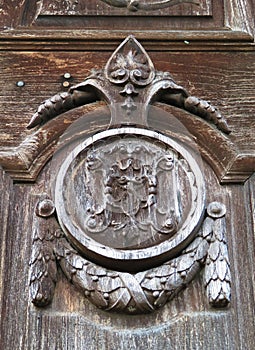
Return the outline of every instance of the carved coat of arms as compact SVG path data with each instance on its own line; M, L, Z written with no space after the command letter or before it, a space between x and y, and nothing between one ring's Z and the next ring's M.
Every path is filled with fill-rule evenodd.
M108 128L86 136L70 149L65 149L56 177L53 193L43 195L36 208L34 243L31 264L31 296L35 305L42 306L50 302L53 296L58 265L69 280L80 288L88 299L102 309L132 313L150 312L162 306L190 282L205 265L205 286L210 303L214 306L226 306L230 300L230 273L225 234L225 205L218 202L206 203L206 188L200 162L194 150L178 140L161 131L150 128L147 123L148 105L160 96L165 101L211 121L222 132L229 133L228 125L218 111L207 102L189 95L187 91L175 83L169 74L155 71L153 64L141 45L132 37L128 37L113 54L104 70L96 72L82 83L72 87L68 93L55 96L41 106L31 121L29 127L33 127L65 111L101 98L109 103L112 120Z

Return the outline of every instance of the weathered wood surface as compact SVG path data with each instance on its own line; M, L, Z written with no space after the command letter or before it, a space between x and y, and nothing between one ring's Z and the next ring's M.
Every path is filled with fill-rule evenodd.
M49 191L51 167L51 161L44 165L60 135L77 117L95 109L94 104L50 121L52 128L40 131L39 136L42 147L36 160L40 166L30 168L30 158L22 161L28 174L37 179L35 183L14 183L8 174L0 169L0 348L14 350L41 349L59 350L134 349L249 350L254 348L255 310L254 281L255 237L255 179L254 175L243 185L239 184L222 186L211 167L205 150L203 155L208 161L204 166L205 176L208 189L208 202L217 200L224 203L228 209L226 219L231 271L233 279L231 305L227 308L217 312L209 307L202 285L202 277L198 276L179 296L155 313L144 316L128 316L105 313L94 306L68 282L60 270L53 303L45 309L35 308L29 298L29 262L31 254L34 208L42 193ZM151 28L151 19L129 19L123 28L123 19L95 19L85 23L81 18L64 19L39 16L40 8L35 6L43 2L13 0L0 2L0 45L1 53L0 57L2 89L0 95L0 152L10 152L34 132L26 129L27 124L41 102L59 92L65 91L63 73L71 72L71 85L83 81L92 68L102 68L114 49L131 30L150 51L157 70L170 71L176 81L194 95L210 101L220 109L232 130L231 135L218 137L214 129L204 121L179 113L180 121L189 120L187 124L201 141L202 148L206 143L207 130L211 130L209 140L214 140L212 152L221 153L221 139L226 138L225 148L232 143L248 161L235 163L236 172L254 169L255 140L254 129L254 108L255 104L254 73L255 68L253 36L254 24L254 5L252 0L215 2L212 18L168 18L160 30ZM109 120L97 118L97 122L91 125L91 130L96 131L100 123L105 126ZM17 81L25 81L25 86L17 88ZM64 27L73 24L71 30ZM233 154L230 146L228 154ZM109 31L109 22L113 30ZM15 156L9 160L15 162Z
M233 279L233 293L230 308L220 311L214 311L208 306L202 286L202 282L199 277L183 292L160 311L147 316L124 316L106 313L96 309L60 274L53 303L45 309L38 309L31 304L28 295L28 285L29 275L28 262L30 257L32 240L32 224L34 207L40 193L48 190L50 164L43 171L35 185L16 185L3 201L8 201L9 205L0 206L3 218L8 218L8 224L3 225L1 248L1 346L6 349L10 348L19 350L32 349L101 349L163 349L222 349L227 350L252 349L254 338L254 296L252 292L254 283L254 239L252 225L252 214L250 204L250 191L254 191L254 177L245 186L239 185L223 187L219 185L211 170L206 166L205 171L207 180L213 190L208 193L208 200L224 200L229 209L227 230ZM12 187L10 179L2 173L3 184Z
M150 40L154 38L167 44L171 39L174 43L180 37L182 41L193 40L214 40L218 41L227 40L236 41L236 45L242 41L253 41L254 31L253 0L235 0L230 2L218 0L214 1L211 15L211 1L207 0L201 1L201 10L194 10L195 5L187 4L178 4L163 11L164 16L158 16L158 11L146 11L146 16L142 13L142 20L137 21L137 17L129 14L123 22L123 15L128 14L125 9L112 7L100 1L93 16L93 9L96 1L76 2L70 1L54 2L27 0L19 2L14 0L7 3L1 2L0 7L1 13L0 26L3 30L0 36L4 41L4 46L9 42L5 39L12 39L21 35L29 40L37 39L45 35L55 38L54 28L62 29L65 40L69 36L73 41L77 35L86 40L93 41L103 50L102 39L111 40L117 35L121 39L131 32L140 38ZM92 10L92 15L82 15L86 9ZM43 34L39 28L49 29ZM112 32L108 31L109 26ZM59 8L59 4L64 7ZM118 15L114 14L116 10Z
M240 154L240 160L236 160L232 167L232 172L247 173L247 177L254 170L255 138L253 130L255 126L254 115L254 108L255 102L253 73L255 68L254 53L232 53L228 52L208 53L168 53L152 52L151 57L156 63L156 69L164 71L170 71L176 82L186 88L192 94L209 101L218 108L227 121L232 132L224 138L233 144L222 161L226 168L231 166L228 162L234 163L234 158ZM49 55L45 53L17 53L2 55L1 59L3 68L1 79L6 82L1 94L1 114L2 122L0 128L0 140L2 165L11 164L9 158L4 157L6 153L10 152L34 132L25 129L31 117L43 100L52 96L61 91L68 91L63 86L65 72L69 72L72 76L68 83L75 84L84 80L92 68L100 68L104 65L111 53L101 53L99 58L97 53L53 53ZM196 136L206 146L206 137L196 128L208 125L194 116L189 120L185 115L180 115L181 120ZM61 130L75 118L75 112L56 119L62 122ZM56 141L61 132L56 130L54 138L53 130L49 129L46 134L51 135L51 139ZM17 81L24 81L25 86L17 88ZM43 129L39 139L47 137ZM198 121L198 125L192 124L191 120ZM209 61L210 69L206 69ZM213 152L217 155L217 147ZM220 152L220 158L225 156ZM29 156L31 160L36 158ZM232 152L233 147L237 150Z
M151 11L153 16L164 16L168 15L175 16L205 16L211 15L212 9L212 0L204 0L189 2L181 1L175 1L173 5L170 4L174 1L165 1L160 4L160 1L150 1L148 6L148 1L138 1L137 5L130 6L128 1L104 0L96 0L94 1L82 0L71 3L67 0L59 1L53 1L45 0L41 9L40 15L45 15L52 16L56 15L63 16L82 16L86 15L109 16L117 15L132 16L136 15L141 16L148 15ZM160 10L160 8L164 8L164 10Z
M255 124L254 120L255 86L253 75L255 68L255 53L231 53L227 52L213 53L186 53L182 52L168 53L152 52L150 55L158 70L169 71L177 82L186 88L189 92L206 100L217 106L227 120L232 131L229 137L242 151L247 152L254 150L255 136L253 130ZM71 84L82 82L93 68L97 69L103 67L111 52L101 53L85 52L67 53L63 52L59 53L18 53L2 53L0 60L2 69L1 78L5 83L0 95L1 107L0 147L17 146L30 132L26 127L33 114L42 101L62 91L67 91L62 84L64 80L63 74L68 71L72 76ZM20 88L15 85L19 81L25 81L25 86Z

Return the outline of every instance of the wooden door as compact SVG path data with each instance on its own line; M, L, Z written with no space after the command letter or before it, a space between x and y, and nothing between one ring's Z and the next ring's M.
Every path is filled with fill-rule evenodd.
M115 1L111 0L79 1L40 1L24 0L1 4L0 21L1 74L0 173L0 235L1 349L211 349L253 349L255 332L254 289L255 168L254 75L254 3L248 0L154 1ZM95 214L88 212L89 204L101 197L107 205ZM129 231L138 239L119 248ZM101 173L95 170L100 159ZM154 173L155 163L161 170ZM88 178L95 184L89 188ZM113 209L119 204L116 216ZM140 154L135 161L132 154ZM139 241L142 234L145 242Z

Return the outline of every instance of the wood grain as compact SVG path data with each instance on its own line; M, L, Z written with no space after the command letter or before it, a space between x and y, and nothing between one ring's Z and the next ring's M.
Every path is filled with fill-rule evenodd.
M12 194L12 200L9 207L9 224L7 228L8 236L3 231L2 254L2 312L1 316L2 324L2 338L1 343L4 348L23 349L92 349L153 349L178 348L197 349L213 349L235 350L252 348L253 340L254 311L253 307L254 299L251 276L253 272L254 249L251 240L250 213L249 201L247 201L247 208L243 208L244 197L249 198L249 186L219 186L213 172L206 165L204 169L210 190L208 200L224 200L228 208L228 220L227 231L231 257L231 269L234 276L234 289L233 298L230 308L223 311L212 311L206 303L205 297L200 278L196 279L188 288L162 310L146 317L140 316L124 316L105 313L96 309L61 275L52 305L42 310L31 305L28 296L28 263L31 251L32 223L33 210L39 194L48 190L50 167L46 166L35 185L15 185ZM27 202L26 206L19 205L20 201ZM251 183L252 189L254 183L253 178ZM15 327L19 321L19 328ZM245 304L245 312L242 311Z
M228 52L208 53L153 53L151 55L152 60L156 62L156 69L170 71L177 83L183 86L192 94L209 101L218 108L226 119L232 131L230 135L226 137L226 141L236 149L232 155L227 151L225 161L224 159L226 169L231 166L233 174L243 173L246 178L254 171L255 138L253 131L255 125L253 116L255 102L253 73L254 67L254 53L232 53ZM26 126L32 115L36 110L43 99L48 98L65 89L62 84L64 80L63 75L67 70L72 76L71 85L83 81L84 77L89 75L89 71L94 67L99 68L103 66L109 57L109 53L102 53L99 58L96 53L52 53L48 55L44 53L16 53L1 58L4 68L1 79L6 82L5 87L1 94L0 99L2 103L2 123L0 129L0 143L3 148L2 157L27 138L33 137L33 132L27 130ZM192 120L179 113L181 119L191 131L199 140L203 138L203 132L195 131L199 126L194 124L196 117ZM16 82L24 80L25 86L20 88L16 87ZM76 118L74 113L70 113L71 119ZM208 61L211 69L207 70ZM68 125L64 123L61 130ZM53 135L49 129L48 136ZM225 154L219 153L223 159ZM217 148L212 152L218 153ZM56 137L50 140L57 141ZM206 138L203 143L206 147ZM61 135L58 131L55 135ZM80 63L85 61L85 65ZM206 125L205 121L201 125Z
M121 16L114 15L114 8L107 10L110 7L102 2L99 7L106 6L103 12L104 15L98 15L99 8L97 8L95 15L75 15L83 12L87 5L89 8L94 6L94 0L85 4L62 1L63 8L59 9L57 4L51 3L49 4L42 1L28 0L24 0L18 4L14 0L6 4L2 4L1 11L0 28L3 28L2 37L14 39L14 34L19 35L19 34L26 35L24 31L20 33L21 28L27 28L28 32L27 39L38 38L42 35L41 31L32 29L43 27L50 33L51 38L55 41L55 37L54 28L62 29L65 28L64 38L69 38L73 41L74 35L81 35L90 40L96 40L98 46L101 40L113 38L113 30L122 39L125 35L124 30L131 32L137 36L149 39L155 36L159 41L167 33L165 37L166 43L171 39L174 43L179 36L181 31L183 40L209 38L209 40L236 40L253 41L254 33L254 12L252 0L237 0L231 1L231 4L218 0L213 2L212 11L212 15L206 16L200 16L198 11L192 11L192 5L186 4L180 6L175 13L178 16L166 16L166 12L164 9L164 16L149 14L143 15L140 22L136 17L129 14L126 18L127 20L123 21ZM210 14L210 1L206 0L202 5L203 10L202 14ZM111 26L111 33L107 30ZM46 13L40 16L41 11ZM140 34L136 31L140 28ZM14 28L18 29L15 34ZM203 33L201 29L207 30ZM100 49L104 49L103 44Z
M167 7L163 10L159 10L145 11L140 10L136 12L129 11L124 8L118 8L104 3L104 1L96 0L94 1L82 0L72 3L66 0L60 1L53 1L45 0L43 4L40 15L48 15L53 16L57 15L64 16L85 16L83 15L92 16L114 16L118 15L125 16L146 16L144 15L164 16L168 15L175 16L198 16L211 15L212 5L210 0L203 0L199 1L199 6L194 5L190 4L178 4L172 7L171 6Z
M255 179L254 175L244 184L219 184L218 170L205 154L222 153L223 166L234 149L240 152L240 159L236 161L233 172L251 174L254 167L255 144L254 123L255 90L254 81L254 0L213 1L212 17L168 17L160 27L160 19L130 17L123 27L123 18L90 18L87 23L80 15L77 19L50 15L38 17L40 10L35 0L17 1L0 1L0 59L2 88L0 94L0 152L11 152L34 133L25 129L32 115L43 100L63 90L63 74L69 72L72 76L71 85L83 81L92 68L101 68L119 43L132 31L147 49L158 70L169 71L175 80L193 95L209 100L218 107L227 120L232 130L230 136L218 135L208 123L185 113L179 116L199 139L204 152L203 170L206 180L208 202L215 201L223 202L227 208L226 223L231 272L233 277L232 301L229 307L220 311L213 311L207 303L200 275L183 291L160 311L144 316L127 316L106 313L97 309L72 285L60 271L52 304L43 310L33 306L29 298L29 261L31 256L34 207L43 192L50 193L51 175L55 168L50 159L56 141L67 126L86 112L86 108L51 121L53 127L40 133L44 150L39 150L35 166L25 162L25 170L33 174L34 183L20 182L15 184L4 170L0 169L0 345L2 349L25 350L29 349L70 350L154 349L225 350L249 350L254 348L255 310L255 270L254 266L255 252L254 232L255 228ZM15 84L19 81L24 81L26 86L19 88ZM93 127L98 128L99 117ZM205 138L210 130L210 139ZM18 160L11 157L10 163ZM88 110L93 110L94 106L88 106Z
M161 28L179 28L184 26L188 28L199 28L199 19L203 20L203 26L208 27L211 23L218 24L223 23L223 13L220 0L216 0L213 8L210 0L200 0L200 6L189 4L178 4L172 7L167 7L162 10L157 10L147 11L141 10L134 12L127 9L108 5L102 1L96 0L72 2L64 0L62 1L46 1L37 2L37 10L35 10L36 5L34 1L27 1L25 6L22 24L22 26L27 26L60 27L67 26L70 28L85 28L89 29L93 28L108 29L110 22L112 27L120 29L125 29L132 30L134 26L143 29L149 29L151 20L155 23L155 28L160 21ZM142 19L142 21L136 21L137 17ZM180 18L182 24L180 27ZM215 18L212 20L212 15Z

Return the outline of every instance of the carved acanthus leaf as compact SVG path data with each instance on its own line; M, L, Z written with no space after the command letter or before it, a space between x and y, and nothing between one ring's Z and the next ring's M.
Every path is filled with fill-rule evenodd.
M140 87L149 85L153 80L155 76L155 71L154 66L150 58L142 46L132 37L128 37L115 51L110 58L107 63L105 67L105 76L107 80L114 84L121 84L129 82L129 83Z

